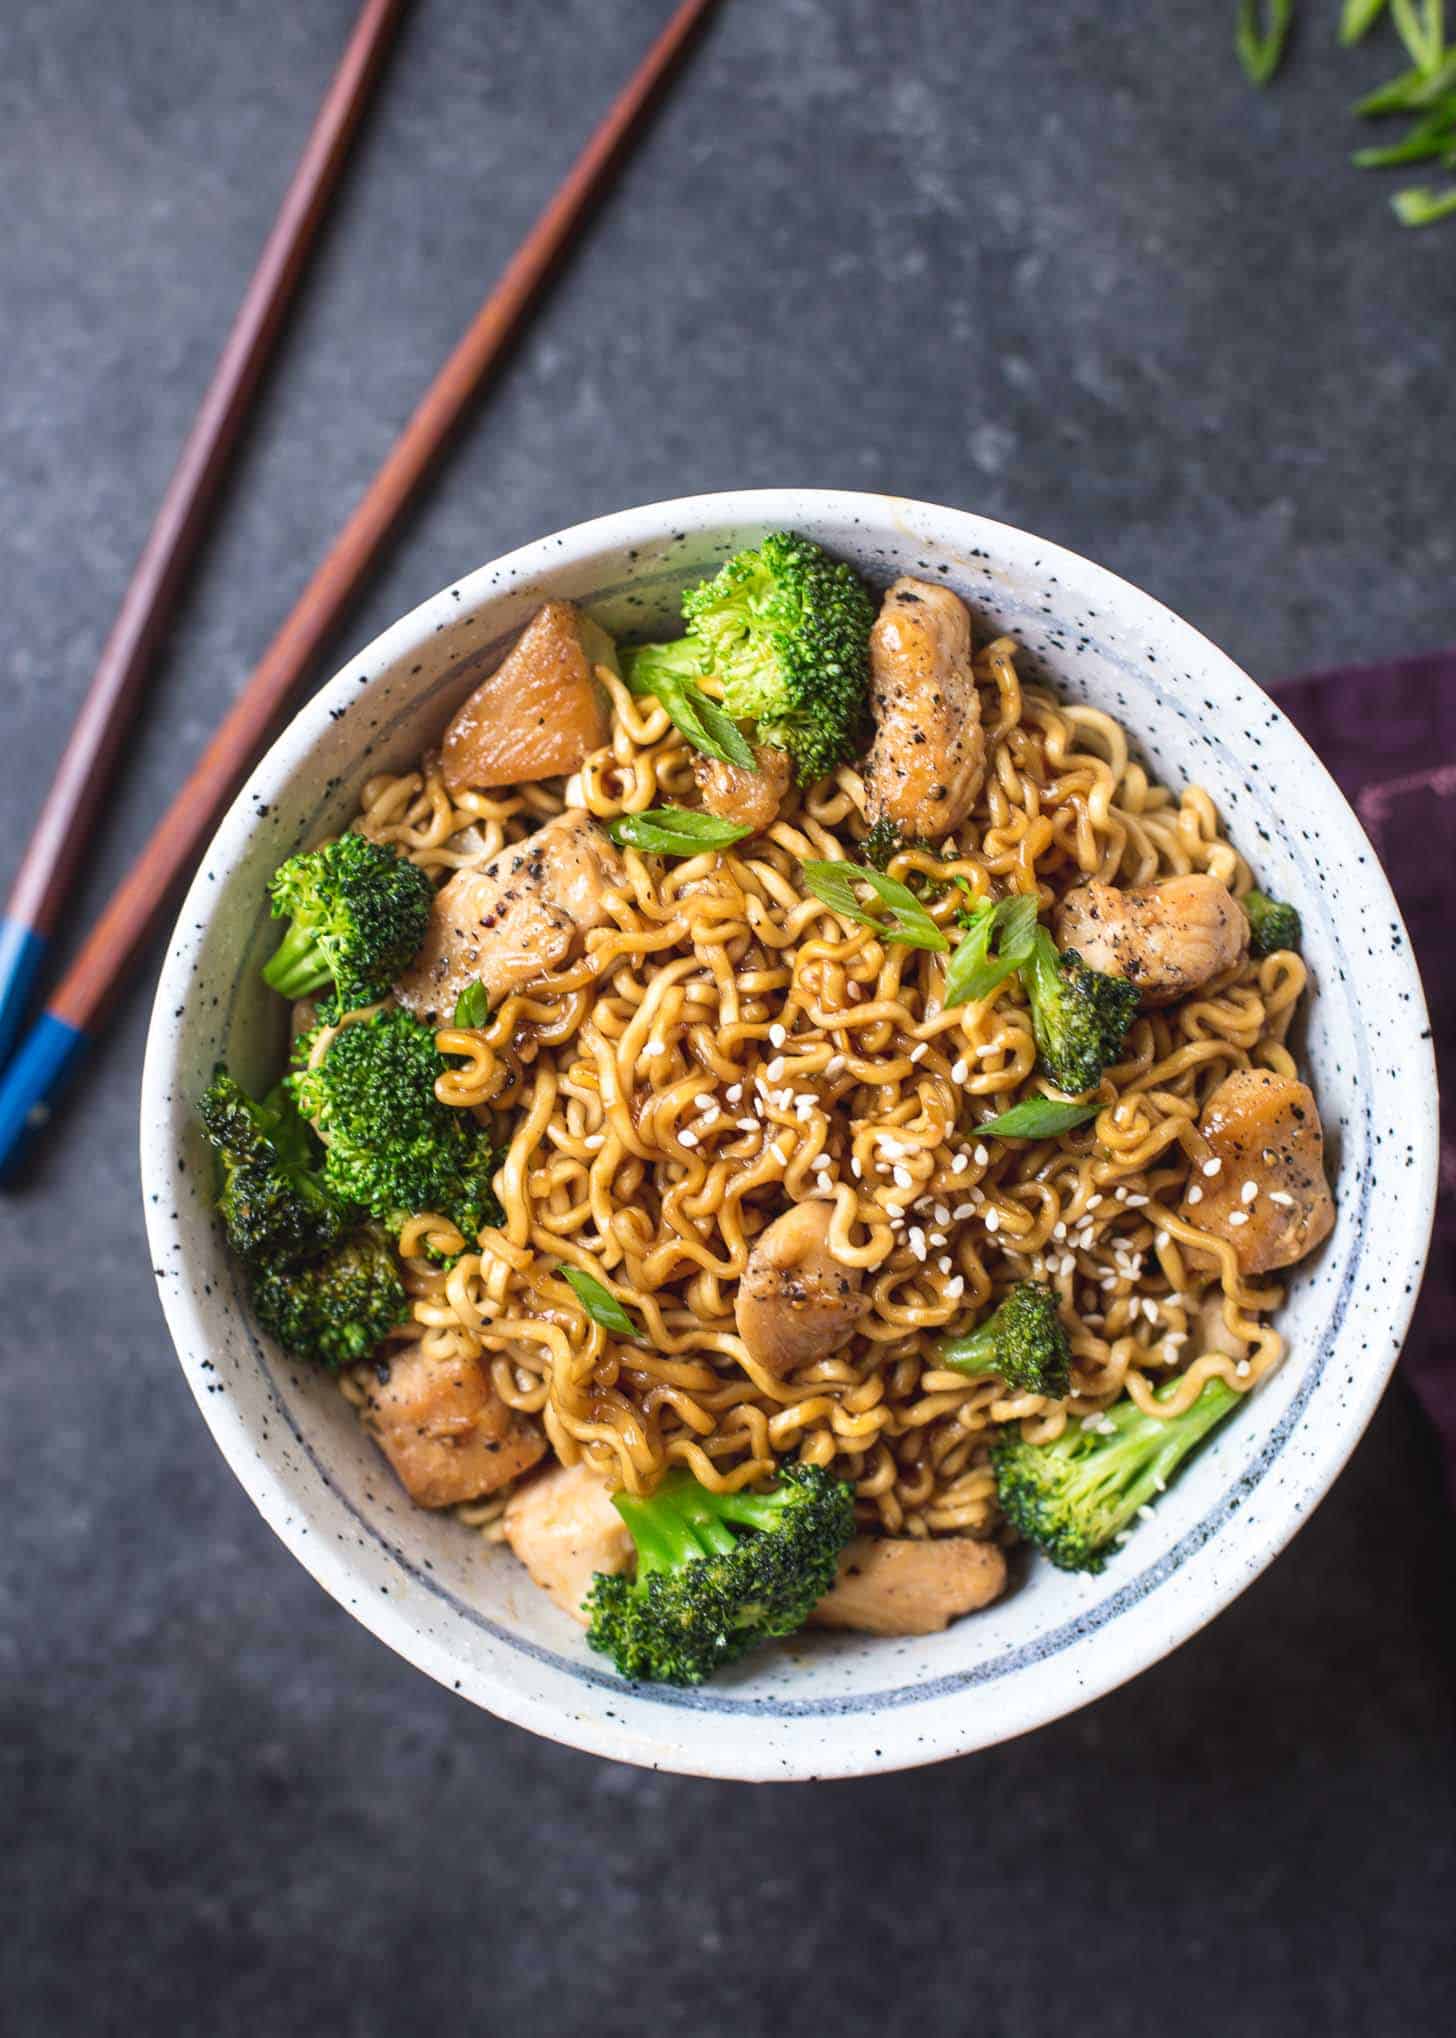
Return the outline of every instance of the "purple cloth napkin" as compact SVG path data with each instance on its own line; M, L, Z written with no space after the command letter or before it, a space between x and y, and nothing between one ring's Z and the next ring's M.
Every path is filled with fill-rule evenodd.
M1456 1100L1456 980L1447 966L1456 914L1456 650L1398 661L1317 672L1275 684L1271 691L1340 784L1376 848L1401 905L1424 978L1442 1090ZM1449 1331L1456 1299L1452 1246L1456 1241L1456 1149L1447 1120L1442 1128L1439 1201L1429 1266L1403 1359L1403 1370L1440 1434L1449 1495L1456 1506L1456 1375Z

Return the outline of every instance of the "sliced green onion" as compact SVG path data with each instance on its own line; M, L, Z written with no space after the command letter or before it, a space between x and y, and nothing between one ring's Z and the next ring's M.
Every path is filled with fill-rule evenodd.
M485 1026L489 1017L489 1002L484 986L478 979L465 986L458 997L451 1024L458 1029L477 1030Z
M1401 142L1381 148L1368 148L1355 152L1351 157L1352 164L1364 168L1387 167L1444 156L1456 137L1456 95L1449 95L1435 109L1413 127Z
M1030 958L1037 921L1037 900L1019 895L991 905L988 901L973 909L971 923L958 943L946 969L942 1003L944 1009L983 1000ZM996 954L989 953L994 940Z
M1392 17L1398 33L1417 68L1428 75L1440 64L1444 51L1444 0L1390 0Z
M1384 11L1388 0L1344 0L1339 30L1340 43L1347 47L1358 43L1376 22Z
M949 950L949 940L905 884L877 870L847 862L810 860L801 864L807 890L842 917L871 928L889 940L907 946L942 952ZM885 918L872 912L860 901L856 887L868 886L889 910Z
M733 718L703 690L687 681L673 689L673 697L662 703L677 728L702 753L751 773L757 773L758 765L752 750Z
M1430 187L1407 187L1393 196L1391 203L1397 217L1404 226L1419 227L1434 223L1456 212L1456 186L1452 186L1443 191Z
M1102 1107L1099 1103L1083 1104L1040 1096L1026 1098L998 1116L975 1127L976 1136L1012 1137L1034 1139L1056 1136L1095 1117Z
M563 1275L592 1319L602 1327L620 1336L636 1338L640 1335L638 1327L623 1307L601 1282L587 1271L568 1266L561 1269Z
M751 833L750 829L705 812L668 807L621 815L608 824L607 833L615 843L650 853L674 856L691 856L707 850L725 848Z
M1409 111L1425 111L1456 86L1456 49L1445 54L1433 70L1425 71L1418 67L1401 74L1356 104L1353 110L1359 115L1369 117Z
M637 679L634 662L629 653L626 668L626 682L633 694L656 698L680 733L701 753L755 774L759 768L752 750L733 718L688 676L663 672L651 679Z
M1240 0L1235 31L1235 46L1240 62L1252 84L1261 87L1269 83L1278 69L1283 56L1293 15L1293 0L1252 0Z

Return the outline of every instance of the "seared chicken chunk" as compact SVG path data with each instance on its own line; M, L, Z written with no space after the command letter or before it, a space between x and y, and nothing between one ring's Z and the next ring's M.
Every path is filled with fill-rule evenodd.
M525 841L505 847L482 870L458 870L435 896L425 940L414 963L394 987L400 1003L428 1023L448 1024L461 990L479 980L492 1003L566 962L584 934L608 920L607 895L627 888L626 871L614 847L584 813L569 811L553 818Z
M496 670L472 693L449 724L442 745L442 772L451 792L531 782L572 772L609 737L608 703L593 671L598 663L616 670L616 650L607 634L566 601L546 602Z
M1207 874L1186 874L1123 890L1093 881L1066 894L1053 923L1059 947L1074 950L1090 968L1137 984L1144 1007L1164 1006L1183 998L1240 961L1248 950L1250 932L1245 913L1221 881Z
M1199 1126L1219 1167L1214 1173L1195 1169L1181 1212L1190 1224L1230 1241L1242 1272L1253 1276L1292 1264L1319 1244L1333 1227L1334 1207L1324 1168L1322 1129L1313 1094L1303 1082L1260 1068L1231 1073L1208 1099Z
M614 1574L630 1568L634 1557L633 1541L600 1476L584 1461L570 1468L558 1465L521 1487L508 1501L502 1519L507 1542L535 1581L565 1612L585 1624L582 1604L595 1572Z
M955 1618L987 1605L1002 1593L1007 1578L1003 1551L995 1544L958 1537L925 1540L858 1537L840 1555L838 1580L810 1615L810 1624L884 1635L920 1635L941 1631Z
M861 1270L835 1261L826 1241L835 1206L823 1200L798 1204L770 1224L756 1240L740 1283L735 1306L736 1327L754 1361L779 1377L801 1364L833 1354L847 1342L869 1301L861 1292Z
M498 1399L478 1362L465 1357L431 1358L418 1343L398 1350L389 1358L387 1379L368 1388L364 1422L415 1503L426 1508L446 1507L491 1493L537 1463L547 1450L547 1440L536 1425Z
M755 773L693 751L693 772L707 810L718 817L760 834L773 824L789 784L789 764L786 752L773 745L754 745L753 751L758 768Z
M900 578L888 590L870 635L870 700L875 730L864 774L869 822L891 822L904 836L936 842L954 830L970 811L984 775L985 749L979 698L971 670L971 619L963 602L946 588L910 578Z

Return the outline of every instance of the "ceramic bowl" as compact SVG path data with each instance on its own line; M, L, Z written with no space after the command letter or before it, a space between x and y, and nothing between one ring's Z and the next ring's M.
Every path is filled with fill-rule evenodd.
M251 776L209 846L172 935L150 1028L142 1100L142 1175L153 1262L182 1368L224 1457L281 1540L340 1603L410 1662L492 1713L580 1749L651 1767L745 1779L828 1777L917 1764L992 1745L1083 1705L1160 1659L1236 1597L1287 1542L1336 1477L1390 1379L1421 1276L1434 1204L1436 1083L1421 986L1400 915L1371 847L1334 783L1273 701L1223 654L1146 594L1054 544L968 513L882 496L819 491L722 493L620 512L540 540L456 580L368 646L303 707ZM1313 987L1303 1046L1327 1131L1339 1215L1331 1240L1295 1278L1279 1321L1291 1345L1285 1365L1214 1438L1099 1577L1070 1576L1029 1561L1002 1603L933 1637L905 1640L818 1634L764 1649L701 1690L628 1686L503 1549L488 1547L454 1520L413 1508L329 1381L293 1366L258 1332L209 1208L209 1171L191 1107L220 1056L250 1085L270 1081L282 1053L283 1015L257 974L274 941L264 884L283 856L347 821L366 777L416 758L545 597L570 597L619 633L671 632L680 588L776 526L810 534L882 585L901 571L942 579L970 603L979 632L1012 631L1025 648L1024 670L1119 717L1157 778L1205 785L1269 891L1299 903Z

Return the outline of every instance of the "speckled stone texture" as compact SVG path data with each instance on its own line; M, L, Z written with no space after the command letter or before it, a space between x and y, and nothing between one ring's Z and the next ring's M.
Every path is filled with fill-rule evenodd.
M134 1163L136 1087L154 954L135 975L81 1097L4 1215L0 1603L1 2026L18 2034L528 2032L863 2030L1073 2034L1416 2034L1448 2029L1453 1850L1451 1531L1428 1433L1398 1385L1333 1496L1284 1557L1215 1627L1121 1693L1029 1740L932 1771L785 1792L648 1776L559 1750L471 1711L394 1659L320 1593L257 1519L211 1446L172 1361L146 1262ZM1070 0L1052 10L940 0L727 0L675 93L339 642L339 656L458 572L534 534L620 504L737 483L835 482L957 502L1046 533L1148 586L1262 676L1434 645L1451 637L1450 336L1456 311L1456 230L1403 235L1345 161L1347 99L1397 66L1391 48L1342 58L1315 9L1286 83L1256 99L1234 66L1225 6ZM350 19L353 0L239 7L212 0L11 0L0 11L0 453L5 702L0 794L7 846L26 825ZM79 911L102 900L597 112L666 12L666 0L453 6L414 8L173 639Z

